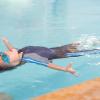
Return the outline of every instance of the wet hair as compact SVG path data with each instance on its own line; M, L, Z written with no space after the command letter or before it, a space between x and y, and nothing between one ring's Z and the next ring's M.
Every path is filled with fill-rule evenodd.
M13 67L6 67L0 66L0 74L1 72L10 71L17 68L17 67L21 67L20 66L25 64L25 62L22 62L17 65Z
M16 68L17 67L6 67L0 66L0 74L2 72L9 71Z

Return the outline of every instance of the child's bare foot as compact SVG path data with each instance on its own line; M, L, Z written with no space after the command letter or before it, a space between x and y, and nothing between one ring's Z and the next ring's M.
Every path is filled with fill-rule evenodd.
M76 76L78 76L77 72L72 68L72 64L70 62L69 66L68 64L66 68L65 66L65 71L70 73Z

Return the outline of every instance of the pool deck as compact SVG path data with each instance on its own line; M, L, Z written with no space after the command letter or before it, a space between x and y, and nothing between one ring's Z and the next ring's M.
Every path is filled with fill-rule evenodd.
M84 82L84 83L69 87L60 89L60 90L50 93L44 95L36 98L30 99L33 100L100 100L100 77L93 80L91 80Z
M1 92L0 93L0 100L14 100L11 96L5 93Z

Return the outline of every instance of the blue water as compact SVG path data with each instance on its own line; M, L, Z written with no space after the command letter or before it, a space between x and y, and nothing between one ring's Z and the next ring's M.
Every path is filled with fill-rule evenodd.
M100 1L98 0L83 0L85 1L79 0L26 0L0 0L0 37L6 36L16 48L21 48L28 45L37 45L42 46L53 47L71 43L74 41L80 40L87 37L93 37L100 38L100 5ZM4 92L10 95L15 99L13 100L28 100L32 97L35 97L49 92L54 91L60 88L65 87L84 82L86 80L93 79L97 77L100 77L100 56L98 55L93 55L89 56L86 56L74 58L63 59L55 60L54 63L62 66L66 66L69 62L73 62L73 66L77 71L81 75L77 78L68 73L53 70L39 65L33 64L27 64L10 71L0 73L0 92ZM2 51L6 49L1 40L0 43L0 47L1 51Z

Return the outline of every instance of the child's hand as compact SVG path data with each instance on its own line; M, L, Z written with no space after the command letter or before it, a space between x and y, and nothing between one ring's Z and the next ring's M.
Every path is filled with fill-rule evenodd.
M2 39L3 41L7 41L9 40L5 37L3 37Z
M76 71L76 69L75 71L72 67L72 63L71 63L68 65L67 66L65 69L65 71L70 73L76 76L79 76Z

